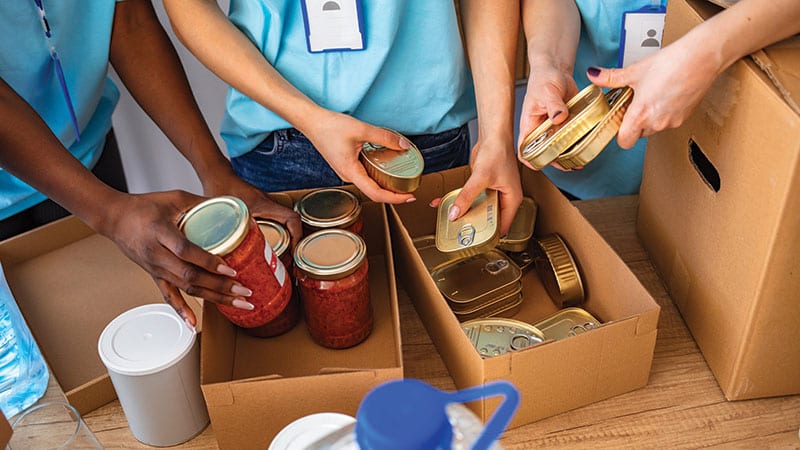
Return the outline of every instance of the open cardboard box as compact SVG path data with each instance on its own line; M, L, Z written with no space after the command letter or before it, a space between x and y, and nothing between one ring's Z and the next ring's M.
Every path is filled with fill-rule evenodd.
M558 232L569 246L580 268L586 293L586 301L582 306L604 323L598 329L560 341L548 341L523 350L487 359L481 359L433 281L413 245L412 238L434 233L436 210L428 206L430 200L462 186L469 175L468 168L459 168L424 176L420 188L415 192L418 202L390 207L392 228L399 276L458 388L462 389L501 379L511 381L521 393L521 404L510 426L519 426L641 387L647 384L655 344L660 307L623 262L577 210L541 173L523 169L522 178L524 194L533 198L539 207L534 236ZM523 278L523 306L513 319L534 323L556 312L557 308L548 296L535 271L531 269ZM497 406L496 400L472 403L473 409L485 422Z
M10 425L8 421L5 417L1 410L0 413L0 448L6 448L6 446L10 440L12 434L12 430Z
M123 312L140 305L163 302L162 296L148 273L130 260L108 239L97 234L77 218L71 216L1 242L0 259L11 290L35 338L51 369L71 404L83 415L115 399L116 395L106 369L98 355L97 344L101 332L110 321ZM197 309L197 303L190 300L190 306Z
M370 336L362 343L350 349L334 350L317 345L312 341L303 321L286 334L266 339L251 337L232 325L208 302L204 308L201 341L201 373L202 387L217 440L222 449L265 449L280 430L294 420L309 414L323 412L337 412L354 416L363 397L377 384L403 376L399 318L392 253L385 208L381 204L363 203L364 235L368 251L370 293L374 317L374 327ZM303 192L273 195L276 200L286 205L292 204Z
M800 256L800 212L797 201L800 191L800 50L800 37L795 37L769 47L738 61L720 75L682 127L659 133L648 140L636 230L726 397L731 400L800 393ZM704 0L670 0L665 24L664 41L669 44L721 10Z

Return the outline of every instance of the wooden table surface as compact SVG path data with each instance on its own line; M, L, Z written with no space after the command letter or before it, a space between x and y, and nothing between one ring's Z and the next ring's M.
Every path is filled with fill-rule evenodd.
M507 449L581 447L599 448L690 448L707 447L730 448L800 448L800 395L734 402L726 401L676 308L667 294L648 257L636 238L635 220L638 197L628 196L574 203L618 253L662 307L658 328L658 335L649 383L644 388L527 425L506 431L500 443ZM402 290L399 299L405 377L422 379L441 389L454 390L455 386L410 301ZM119 403L115 401L86 415L85 420L106 448L150 448L137 442L130 433ZM218 448L210 425L201 435L175 449L211 449Z

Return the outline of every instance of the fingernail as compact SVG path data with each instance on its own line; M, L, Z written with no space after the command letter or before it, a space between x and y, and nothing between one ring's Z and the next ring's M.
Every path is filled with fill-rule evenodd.
M236 300L233 300L232 305L233 306L240 309L247 310L251 311L255 309L254 305L246 301L238 299L234 299Z
M399 141L399 144L400 148L405 149L411 148L412 144L407 140L403 138L402 137Z
M226 265L222 264L221 264L216 267L218 268L217 269L218 273L229 276L234 277L237 275L237 272L232 268Z
M414 197L408 199L404 202L407 203L411 203L416 201L417 199Z
M234 284L231 289L232 293L246 297L248 297L252 296L252 291L249 289L243 286L238 284Z
M188 319L185 318L184 321L187 326L192 332L196 334L196 330L195 326L194 326L190 323Z
M564 112L565 111L561 110L556 112L550 117L551 120L555 120L558 117L564 113Z
M458 206L452 205L448 213L448 219L451 221L456 220L460 212L460 208Z
M593 77L596 77L600 75L601 71L601 69L597 67L593 66L590 66L587 70L587 74Z

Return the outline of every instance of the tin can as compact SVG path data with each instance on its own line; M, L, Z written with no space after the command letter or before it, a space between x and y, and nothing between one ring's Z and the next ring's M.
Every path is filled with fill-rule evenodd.
M453 261L453 257L438 250L435 244L435 235L424 235L413 239L412 241L414 246L421 258L425 266L429 273L444 265Z
M294 205L294 209L299 215L306 235L325 229L336 228L343 229L361 235L363 227L363 220L361 216L361 204L357 197L352 193L346 190L337 188L325 188L311 191L298 200Z
M546 340L543 333L536 327L527 323L507 318L488 318L469 321L462 323L462 328L483 359L498 356L513 351L521 350Z
M306 237L298 243L294 253L295 271L307 327L312 338L320 345L331 348L344 348L351 347L365 340L371 332L373 324L373 315L370 300L366 251L366 244L359 235L345 230L331 229L316 232Z
M300 316L300 310L298 290L294 288L288 304L276 318L259 327L242 329L249 335L262 338L278 336L287 332L298 323ZM272 220L256 218L256 222L266 241L278 258L284 265L288 273L293 273L293 258L290 250L291 238L285 227L279 223Z
M415 191L419 186L424 166L424 159L417 147L412 144L410 140L404 139L412 145L408 149L400 151L386 148L377 144L365 143L359 157L368 175L382 188L399 193L407 193ZM403 136L393 131L399 137Z
M505 251L516 252L520 252L527 249L534 230L537 210L537 206L533 199L529 197L523 197L522 202L513 220L507 235L499 239L498 248Z
M179 227L190 241L212 254L221 256L226 264L238 272L235 279L254 292L247 300L254 306L254 310L250 311L239 309L232 306L217 304L218 310L233 323L244 328L250 328L262 325L276 318L287 306L292 293L291 283L284 266L265 241L264 237L243 201L235 197L223 196L206 200L197 205L184 214L179 223Z
M633 97L633 90L629 87L611 89L605 96L610 106L610 110L600 122L586 135L582 138L567 151L557 158L557 162L566 169L571 169L584 166L590 162L604 149L617 133L621 124L624 115Z
M436 247L439 251L457 257L463 257L480 253L495 247L499 240L497 216L498 212L498 196L497 191L489 189L482 191L473 202L469 210L461 217L453 222L448 219L448 213L461 189L457 189L446 194L442 199L437 211L437 218L435 240Z
M566 244L558 234L552 234L537 240L537 253L534 259L536 269L545 288L555 305L559 308L578 305L584 301L584 288L577 265Z
M504 251L505 255L511 260L515 262L520 269L523 275L525 275L533 264L534 260L534 256L528 249L518 252L514 252Z
M587 311L583 309L575 307L570 307L559 311L553 315L535 324L535 325L543 334L546 340L558 340L583 333L598 328L602 323Z
M518 313L523 302L523 297L521 291L521 282L518 290L510 293L504 296L498 297L489 303L474 308L458 311L453 310L455 317L461 322L483 318L512 317Z
M595 85L590 84L575 96L567 102L568 118L560 124L556 125L548 118L524 138L519 147L520 155L532 165L535 169L540 170L554 161L594 127L598 124L609 111L609 104L601 89Z

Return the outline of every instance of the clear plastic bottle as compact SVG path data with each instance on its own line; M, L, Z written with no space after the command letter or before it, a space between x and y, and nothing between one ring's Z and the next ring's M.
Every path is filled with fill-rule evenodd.
M0 265L0 407L7 418L11 418L37 401L45 393L49 380L49 372L44 359L16 303Z

